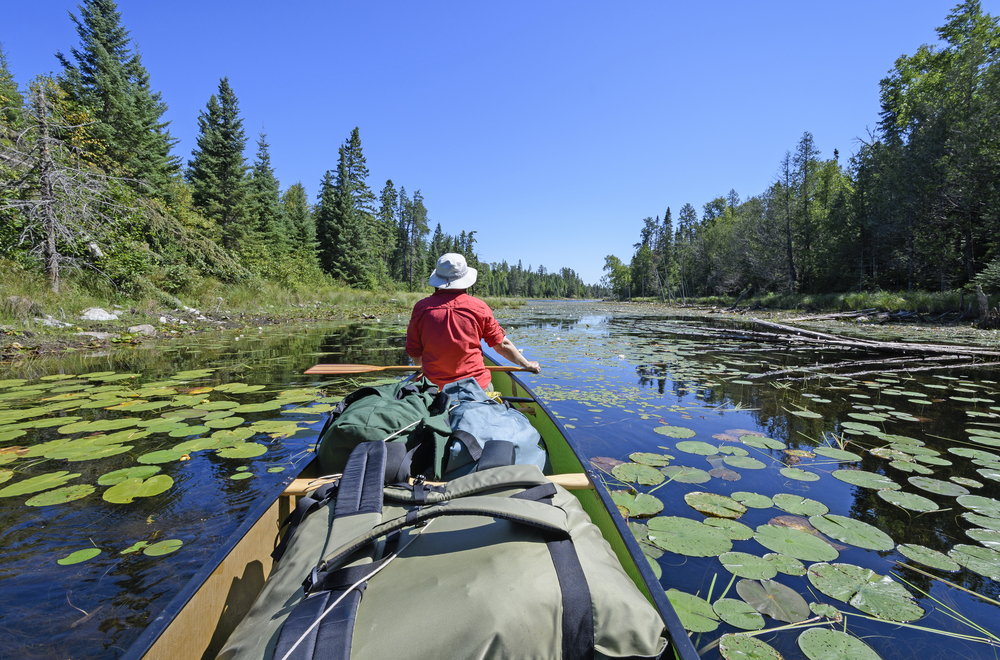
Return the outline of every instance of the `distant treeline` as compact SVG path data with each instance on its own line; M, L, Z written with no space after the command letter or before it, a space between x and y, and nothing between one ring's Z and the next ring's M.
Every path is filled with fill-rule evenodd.
M340 147L335 167L321 175L319 198L311 205L301 181L282 190L271 162L266 134L259 134L251 163L243 156L247 145L237 97L225 77L197 119L199 132L192 158L185 164L171 151L176 144L163 117L167 106L155 90L113 0L84 0L73 19L80 43L67 54L56 53L63 70L55 76L38 76L24 89L19 88L0 48L0 260L26 270L46 273L51 289L57 293L67 268L84 274L80 281L111 286L116 291L134 297L199 290L212 280L240 284L267 280L291 287L341 282L360 289L422 288L440 253L461 251L480 272L478 293L502 296L594 296L600 292L567 268L553 273L500 263L481 263L474 252L476 230L463 230L454 236L444 233L438 224L432 236L421 190L409 193L389 179L377 198L367 183L368 171L357 127Z
M983 12L979 0L967 0L954 8L938 31L942 46L921 46L915 55L899 57L889 75L880 82L882 112L876 131L860 140L860 147L844 167L835 149L832 159L823 160L809 132L781 159L773 185L759 195L741 199L735 191L704 204L700 218L692 204L684 204L674 221L669 207L662 218L646 217L629 264L610 254L605 260L606 283L620 297L649 295L672 297L778 291L811 293L880 289L948 290L978 284L989 290L1000 291L1000 29L996 18Z

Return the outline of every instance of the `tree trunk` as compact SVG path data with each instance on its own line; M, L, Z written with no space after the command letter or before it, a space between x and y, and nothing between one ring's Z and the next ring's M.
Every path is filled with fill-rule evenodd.
M56 243L57 219L54 209L54 193L52 181L52 175L54 167L49 150L49 130L47 118L47 104L42 91L38 90L35 97L36 120L38 124L41 160L40 167L40 192L46 238L44 250L45 258L45 265L51 290L58 295L60 286L59 271L59 256Z

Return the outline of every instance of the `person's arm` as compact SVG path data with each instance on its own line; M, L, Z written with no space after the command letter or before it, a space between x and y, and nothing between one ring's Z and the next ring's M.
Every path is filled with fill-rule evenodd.
M422 368L422 357L420 356L409 356L414 365L418 367L418 368Z
M522 368L536 374L540 372L540 364L536 361L528 361L514 345L509 338L505 337L500 343L492 347L498 354Z

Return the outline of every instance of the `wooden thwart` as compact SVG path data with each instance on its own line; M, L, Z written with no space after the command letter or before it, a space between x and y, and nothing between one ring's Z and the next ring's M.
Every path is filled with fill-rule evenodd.
M593 484L585 473L568 473L547 476L548 480L568 490L585 490L594 488ZM303 478L294 480L281 495L287 497L300 497L326 483L333 481L337 477L326 477L317 479L307 479ZM444 482L425 482L431 485L440 485Z
M382 371L419 371L420 367L413 365L374 365L352 364L319 364L307 369L304 373L308 375L344 375ZM525 371L525 369L515 366L486 366L488 370L492 372L501 371L506 372Z

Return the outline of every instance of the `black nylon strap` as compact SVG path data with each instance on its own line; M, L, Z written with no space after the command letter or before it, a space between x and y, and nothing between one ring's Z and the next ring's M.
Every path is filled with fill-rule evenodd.
M593 607L588 584L571 538L547 542L547 546L554 565L562 596L562 660L591 660L595 657Z
M380 513L382 509L383 489L386 467L386 442L363 442L355 447L351 453L343 472L334 511L335 517L340 517L366 513Z
M283 625L274 652L274 660L282 660L288 654L288 660L312 660L320 658L327 660L349 660L356 616L363 586L347 594L339 604L323 617L323 613L344 591L323 592L305 599L294 608ZM309 629L322 616L319 625Z
M311 594L324 591L345 591L354 584L362 580L388 560L387 556L386 558L370 563L342 568L331 571L314 571L303 583L306 593Z
M477 471L481 471L497 467L513 465L515 457L515 448L513 443L509 441L497 440L493 440L485 443L480 457L478 460L478 466Z
M318 508L325 505L336 495L339 480L333 483L325 484L317 489L311 497L303 497L298 500L295 510L282 522L281 527L288 525L288 529L279 544L271 554L273 561L278 562L283 555L290 540L306 515Z
M451 439L456 440L462 443L468 451L474 461L479 461L483 453L483 449L476 437L472 434L462 430L454 430L451 435Z
M536 486L510 496L513 499L521 499L533 501L540 501L544 499L554 497L557 491L555 485L551 483Z

